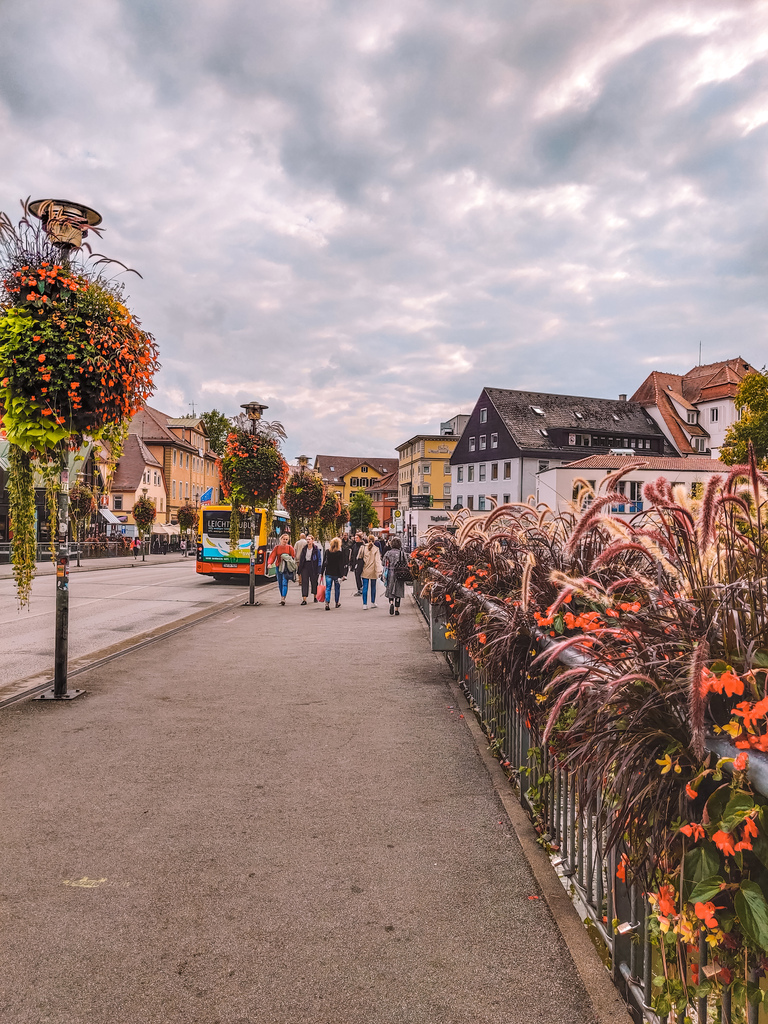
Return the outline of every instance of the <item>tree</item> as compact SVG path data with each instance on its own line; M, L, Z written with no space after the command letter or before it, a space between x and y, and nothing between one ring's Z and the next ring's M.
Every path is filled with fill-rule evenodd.
M759 466L768 465L768 375L765 366L761 372L755 371L747 374L740 383L735 396L735 405L741 416L739 420L730 426L726 432L724 442L720 450L720 459L728 465L748 463L748 443L752 442Z
M232 429L231 420L215 408L210 411L202 413L200 417L204 424L208 435L210 447L219 456L223 455L227 436Z
M359 530L366 533L371 527L379 527L379 520L371 498L364 490L358 489L351 496L349 507L350 525L353 530Z

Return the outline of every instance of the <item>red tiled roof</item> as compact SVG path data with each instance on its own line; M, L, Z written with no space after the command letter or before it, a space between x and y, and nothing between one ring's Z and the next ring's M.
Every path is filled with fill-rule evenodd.
M744 376L750 372L754 372L754 368L740 356L729 360L694 367L682 377L682 393L689 401L694 403L721 398L733 397Z
M320 473L324 481L328 484L342 484L342 478L362 464L367 465L381 476L388 474L399 469L399 460L390 458L333 456L317 455L314 468Z
M729 467L720 461L701 457L688 457L684 458L647 456L643 455L634 456L604 455L595 454L583 459L566 464L565 468L618 470L631 463L637 463L639 468L662 472L692 471L697 472L728 472Z
M154 468L161 469L160 463L152 454L138 435L129 433L125 441L123 452L118 462L111 488L113 491L136 491L140 484L146 467L150 466Z

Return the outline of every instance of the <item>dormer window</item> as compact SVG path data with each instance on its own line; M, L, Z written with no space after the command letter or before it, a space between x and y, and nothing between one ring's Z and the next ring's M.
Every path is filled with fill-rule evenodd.
M548 431L546 428L539 428L539 431L542 436L547 437L549 436Z
M574 414L577 419L579 420L583 420L583 415L579 412L575 412Z
M687 410L687 422L690 424L696 424L698 421L698 412L694 410Z
M613 413L615 414L612 414L612 417L614 421L619 422L619 418L617 414Z
M544 410L539 407L535 406L530 406L533 413L544 418L545 414Z

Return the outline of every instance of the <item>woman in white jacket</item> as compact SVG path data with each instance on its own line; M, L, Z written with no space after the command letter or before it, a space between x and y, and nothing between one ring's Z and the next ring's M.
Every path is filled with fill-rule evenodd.
M362 591L363 609L367 610L368 591L370 584L371 608L376 608L376 583L382 571L382 562L379 548L375 545L373 536L369 535L366 545L360 548L358 563L362 558Z

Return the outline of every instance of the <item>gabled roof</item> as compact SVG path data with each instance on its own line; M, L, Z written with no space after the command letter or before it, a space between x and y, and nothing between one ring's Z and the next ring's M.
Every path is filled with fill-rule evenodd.
M396 470L385 476L379 478L370 484L366 490L397 490L399 487L399 471Z
M695 410L696 406L683 395L684 376L653 371L632 397L632 401L637 402L645 406L656 406L667 428L678 451L683 454L695 451L688 436L710 437L708 433L699 423L693 424L683 420L676 407L675 402L687 410Z
M693 403L734 397L737 389L744 376L755 369L741 357L695 367L682 377L682 391L684 396Z
M180 428L194 428L207 437L207 433L203 421L196 417L171 417L164 413L149 406L145 406L132 416L128 433L138 435L146 444L153 444L172 445L190 452L198 453L198 447L187 440L183 440L171 427ZM207 451L206 456L216 457L212 451Z
M517 391L494 388L484 388L485 393L493 404L518 447L523 450L562 450L562 445L550 432L566 429L576 432L596 431L623 436L663 436L662 431L638 403L619 400Z
M314 469L320 473L326 484L336 484L340 486L343 484L343 478L363 464L368 466L381 476L386 475L397 470L399 466L399 460L374 457L356 457L316 455Z
M112 485L112 491L136 491L140 485L146 468L150 467L161 469L161 465L138 435L129 433L125 441L123 452L118 463Z
M596 454L558 468L571 470L604 469L608 471L614 471L622 468L631 463L640 463L639 469L662 472L692 471L697 472L728 472L729 467L720 461L701 457L690 457L684 458L644 456L623 456L607 454Z

